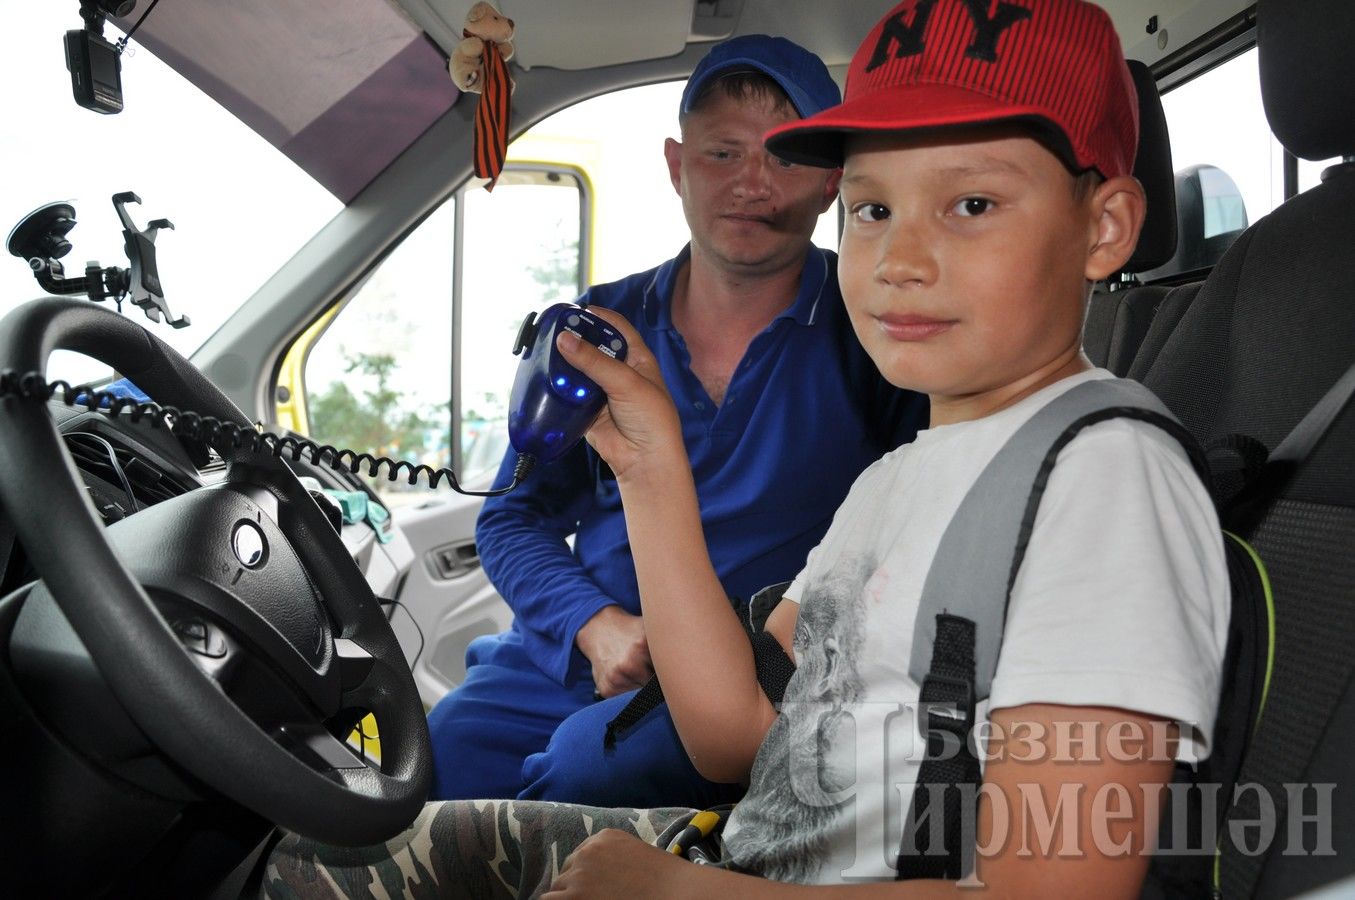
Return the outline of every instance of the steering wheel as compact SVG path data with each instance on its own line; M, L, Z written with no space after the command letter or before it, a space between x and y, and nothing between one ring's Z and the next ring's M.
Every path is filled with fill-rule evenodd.
M26 606L49 592L119 703L164 756L216 791L287 829L329 844L360 845L383 841L413 822L429 791L432 749L422 706L404 655L374 594L322 510L281 460L247 451L225 452L225 480L170 499L104 529L44 402L3 395L0 406L0 499L43 582L31 591ZM176 351L127 318L83 301L44 299L19 307L0 320L0 369L42 372L53 349L73 350L109 364L162 404L248 426L248 420L222 393ZM381 763L379 771L350 752L338 739L363 710L375 714L380 729Z

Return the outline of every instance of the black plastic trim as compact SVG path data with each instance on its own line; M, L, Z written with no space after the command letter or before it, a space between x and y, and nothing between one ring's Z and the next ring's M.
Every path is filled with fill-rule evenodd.
M1256 45L1256 7L1253 6L1234 16L1150 66L1150 70L1158 86L1160 93L1164 94L1245 52Z

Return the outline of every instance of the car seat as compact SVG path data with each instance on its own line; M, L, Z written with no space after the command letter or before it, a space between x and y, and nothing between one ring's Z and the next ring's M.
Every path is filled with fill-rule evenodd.
M1203 285L1203 281L1195 281L1167 289L1152 316L1147 332L1143 337L1126 372L1126 377L1141 381L1158 355Z
M1083 335L1084 350L1093 363L1122 376L1126 374L1160 304L1168 292L1168 287L1140 285L1135 274L1162 266L1175 254L1178 239L1175 188L1169 136L1165 116L1156 85L1147 65L1132 59L1129 64L1139 100L1140 120L1139 142L1133 173L1143 186L1147 197L1146 219L1135 252L1121 273L1093 292L1089 302Z
M1238 435L1271 451L1355 361L1355 289L1352 285L1350 248L1355 247L1355 80L1349 49L1355 45L1355 5L1345 0L1261 0L1257 12L1260 73L1266 115L1281 144L1302 159L1348 158L1327 170L1321 184L1290 199L1241 233L1179 316L1175 327L1149 336L1159 347L1132 368L1205 446L1223 446ZM1258 854L1234 846L1225 828L1218 870L1223 897L1287 897L1355 874L1355 553L1355 413L1346 410L1245 534L1267 565L1276 609L1274 661L1268 699L1243 762L1240 782L1260 787L1243 791L1227 813L1230 827L1265 819L1275 826L1274 839ZM1297 800L1305 816L1321 811L1320 822L1292 820L1290 806ZM1312 853L1318 840L1331 840L1330 855ZM1335 785L1298 792L1286 785ZM1248 830L1253 851L1258 830Z

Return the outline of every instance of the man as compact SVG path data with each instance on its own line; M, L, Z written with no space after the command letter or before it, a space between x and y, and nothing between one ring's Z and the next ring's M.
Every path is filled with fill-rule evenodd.
M702 523L721 584L729 596L747 599L759 588L791 577L824 532L855 476L881 453L911 439L926 418L925 397L893 388L880 377L852 334L837 286L835 255L809 243L818 217L835 202L840 172L789 164L765 152L761 135L776 126L814 114L839 102L839 91L820 59L785 39L756 34L718 44L697 67L681 99L681 141L667 140L664 155L691 231L691 242L676 258L651 271L590 289L581 301L616 310L631 321L656 356L677 408L701 504ZM636 578L616 483L591 449L583 445L537 472L521 489L486 503L477 526L477 545L487 574L517 615L511 631L471 643L466 681L432 710L436 799L513 798L571 801L604 806L710 805L737 799L743 787L707 782L693 768L663 705L646 715L604 750L605 727L652 674ZM510 453L501 479L514 465Z

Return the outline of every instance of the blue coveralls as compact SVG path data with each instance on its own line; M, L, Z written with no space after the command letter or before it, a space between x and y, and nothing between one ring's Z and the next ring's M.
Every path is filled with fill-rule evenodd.
M577 630L610 603L639 615L640 599L617 485L600 475L598 456L582 442L570 454L537 470L522 488L486 502L477 524L477 545L485 571L517 615L510 632L476 639L467 650L467 678L429 713L435 760L434 799L523 797L610 806L707 806L736 799L742 788L704 781L686 758L665 705L653 711L604 753L603 730L633 694L596 702L590 664L574 644ZM796 576L858 474L884 452L912 439L928 418L926 396L893 388L879 374L853 334L837 285L835 253L810 247L795 302L752 341L717 408L690 369L690 355L670 316L674 284L690 249L655 269L588 290L587 303L620 311L634 324L658 362L680 416L712 562L728 595L746 599L762 587ZM498 481L510 478L516 454L507 454Z

